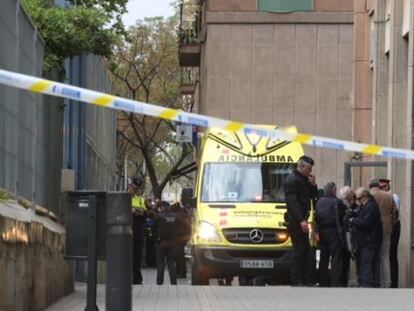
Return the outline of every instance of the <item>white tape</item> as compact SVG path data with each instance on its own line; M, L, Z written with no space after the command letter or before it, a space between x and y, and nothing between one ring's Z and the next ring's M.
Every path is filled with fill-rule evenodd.
M274 139L293 141L312 146L344 151L352 151L392 158L410 159L414 159L414 151L410 150L371 145L301 133L295 134L289 133L282 129L271 130L266 128L260 128L252 124L248 124L181 111L114 96L107 94L61 83L51 81L31 76L16 73L4 70L0 70L0 84L6 85L39 93L71 99L87 103L130 112L177 121L203 127L215 127L233 131L242 131L245 133L253 133Z

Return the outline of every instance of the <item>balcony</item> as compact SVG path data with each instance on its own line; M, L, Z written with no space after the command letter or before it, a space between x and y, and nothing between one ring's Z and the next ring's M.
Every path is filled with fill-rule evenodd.
M196 87L197 84L199 79L198 76L198 68L188 67L182 67L181 70L181 94L184 95L194 95Z
M180 16L179 39L179 62L180 66L185 67L199 67L200 65L201 46L200 41L200 35L202 23L202 5L200 4L186 2L180 4Z

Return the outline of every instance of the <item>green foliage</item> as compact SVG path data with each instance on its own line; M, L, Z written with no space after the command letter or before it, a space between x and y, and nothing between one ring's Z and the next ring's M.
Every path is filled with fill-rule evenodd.
M120 15L125 11L125 7L127 0L112 0L108 1L100 0L71 0L74 5L68 8L54 7L54 0L22 0L23 4L39 30L47 45L44 68L45 73L54 68L60 68L63 60L68 57L72 57L77 55L90 53L103 56L109 56L118 33L124 29L120 25ZM112 19L116 21L111 24Z
M178 21L177 16L167 19L161 17L149 18L137 21L135 25L128 29L126 38L116 45L111 59L108 63L108 68L113 74L113 87L115 94L140 101L154 103L173 108L182 108L182 103L180 91L180 67L178 61L178 39L177 35ZM175 124L164 120L138 115L132 116L121 113L118 125L119 143L118 152L118 171L122 172L124 153L128 153L128 159L133 160L137 167L141 167L143 160L150 179L154 196L159 198L164 187L179 170L181 166L187 163L192 150L191 146L187 144L178 144L174 138Z
M0 201L4 201L9 199L8 193L4 190L0 188Z

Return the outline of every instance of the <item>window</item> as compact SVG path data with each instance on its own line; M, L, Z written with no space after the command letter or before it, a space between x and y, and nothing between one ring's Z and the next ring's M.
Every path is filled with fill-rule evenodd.
M238 163L207 163L204 168L201 202L285 202L283 185L286 177L293 169L293 164L279 163L266 163L258 162L254 163L244 162Z
M385 54L389 54L390 49L391 31L391 10L392 0L386 0L385 22L385 33L384 52Z
M258 5L260 11L281 12L304 11L309 11L313 9L313 0L259 0Z
M409 34L410 24L411 9L410 4L410 0L403 0L403 13L402 32L402 36L404 37L408 35Z

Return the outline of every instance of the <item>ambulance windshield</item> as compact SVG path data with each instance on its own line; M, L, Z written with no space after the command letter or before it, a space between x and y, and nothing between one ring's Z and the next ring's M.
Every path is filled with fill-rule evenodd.
M243 162L237 163L206 163L204 167L201 202L252 202L275 203L281 203L285 202L285 197L283 189L283 184L286 177L294 168L293 163L266 163L262 162L248 163Z

